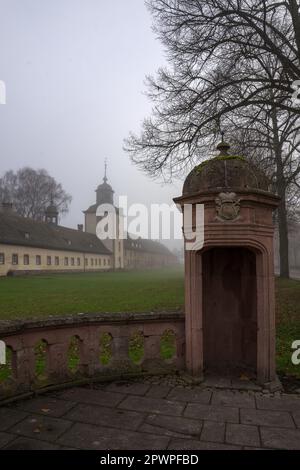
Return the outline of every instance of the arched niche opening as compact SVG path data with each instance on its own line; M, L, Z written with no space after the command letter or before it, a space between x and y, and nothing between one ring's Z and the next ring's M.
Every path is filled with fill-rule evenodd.
M214 373L239 377L244 376L255 379L257 370L257 278L256 253L245 247L214 247L202 252L203 331L203 363L204 373Z

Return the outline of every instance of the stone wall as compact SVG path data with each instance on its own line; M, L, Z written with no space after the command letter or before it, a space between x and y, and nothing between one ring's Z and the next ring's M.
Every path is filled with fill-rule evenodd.
M60 318L55 317L40 321L0 321L0 338L6 345L7 364L0 366L0 399L18 395L63 384L73 384L79 381L90 381L131 374L168 372L184 368L184 344L185 338L184 315L178 312L172 313L160 313L79 315Z

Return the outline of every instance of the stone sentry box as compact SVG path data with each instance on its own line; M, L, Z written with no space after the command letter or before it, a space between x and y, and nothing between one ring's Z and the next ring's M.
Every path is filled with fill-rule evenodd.
M204 373L215 373L239 378L242 374L263 384L276 380L275 359L275 303L273 241L274 232L273 221L273 213L279 202L279 198L270 192L270 183L267 177L257 168L243 158L229 155L229 145L222 141L217 147L220 152L218 157L206 161L194 168L185 180L182 196L174 199L175 203L180 205L184 212L186 204L193 204L193 230L196 230L195 224L196 204L204 204L204 247L200 250L187 250L185 243L185 304L186 326L186 362L188 371L194 376L201 378Z

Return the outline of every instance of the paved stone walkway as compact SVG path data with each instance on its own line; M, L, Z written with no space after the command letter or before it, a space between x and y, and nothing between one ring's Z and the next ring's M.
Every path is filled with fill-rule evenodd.
M141 382L123 382L75 388L45 395L0 408L0 448L12 450L23 449L48 449L149 450L254 449L300 449L300 396L276 393L272 395L252 390L241 391L230 388L217 388L206 385L193 386L170 380L164 380L158 383L151 379Z

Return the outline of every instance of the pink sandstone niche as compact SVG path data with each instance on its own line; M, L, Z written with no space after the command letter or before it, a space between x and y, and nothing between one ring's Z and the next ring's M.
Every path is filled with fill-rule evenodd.
M220 155L195 167L185 180L182 196L174 199L175 203L181 205L183 212L186 204L191 204L193 209L193 228L195 232L196 204L204 204L204 247L197 251L185 249L185 307L186 329L186 367L193 376L202 378L203 374L216 373L220 375L236 377L245 376L250 379L256 379L261 385L276 380L275 361L275 307L273 249L273 213L279 202L279 198L270 192L270 184L268 178L257 168L242 157L234 157L228 154L229 145L224 142L218 145Z

